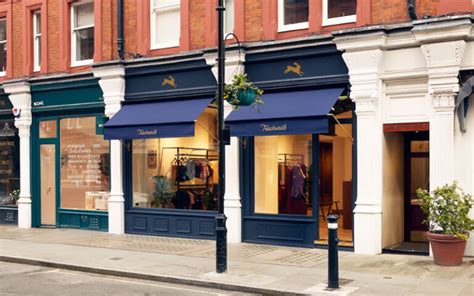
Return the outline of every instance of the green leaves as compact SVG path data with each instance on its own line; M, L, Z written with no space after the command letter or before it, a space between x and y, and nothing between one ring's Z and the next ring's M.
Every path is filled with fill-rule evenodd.
M473 205L473 201L472 196L463 192L458 186L456 181L452 185L447 184L441 187L437 187L431 194L426 190L422 189L417 189L417 194L418 198L422 199L422 203L421 208L427 217L424 223L428 226L430 231L453 235L461 239L467 240L469 233L467 232L473 230L474 220L469 218L469 212Z
M239 106L240 102L238 96L239 96L239 92L248 90L255 92L256 97L255 98L255 102L251 105L258 110L259 105L265 103L261 97L264 91L257 87L251 82L249 81L246 73L240 73L234 75L231 83L224 86L224 99L228 101L232 105L233 105L235 109Z

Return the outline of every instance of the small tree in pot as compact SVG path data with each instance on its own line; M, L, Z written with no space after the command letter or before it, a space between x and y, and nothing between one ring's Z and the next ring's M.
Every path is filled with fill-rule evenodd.
M428 238L432 247L435 264L440 265L452 266L461 264L467 240L469 236L469 231L473 231L473 226L474 220L469 218L469 212L473 204L472 196L463 192L458 186L456 182L452 184L436 188L431 194L427 191L422 189L417 189L417 195L422 201L421 207L427 218L424 222L429 227Z

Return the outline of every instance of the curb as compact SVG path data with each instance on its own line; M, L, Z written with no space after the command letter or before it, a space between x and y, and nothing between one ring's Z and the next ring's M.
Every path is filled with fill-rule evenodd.
M101 268L96 268L85 266L68 264L34 259L29 258L8 256L0 255L0 261L6 262L39 266L84 272L112 276L122 277L176 284L224 290L265 295L278 295L301 296L306 296L310 294L276 290L255 287L251 287L234 284L222 283L189 278L168 276L147 274L124 271Z

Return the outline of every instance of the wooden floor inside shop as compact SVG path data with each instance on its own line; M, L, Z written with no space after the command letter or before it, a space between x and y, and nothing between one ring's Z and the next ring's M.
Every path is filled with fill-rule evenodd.
M338 216L340 217L338 221L338 230L339 246L352 247L353 247L352 234L352 229L344 229L343 226L343 219L342 215ZM327 220L322 217L320 217L319 223L320 227L319 234L320 239L315 241L315 244L320 245L327 245L328 243L327 241L328 235Z

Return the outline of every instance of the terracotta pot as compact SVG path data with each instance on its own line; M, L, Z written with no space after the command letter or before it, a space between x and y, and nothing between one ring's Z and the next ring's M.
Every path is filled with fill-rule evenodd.
M429 241L430 241L434 257L434 261L436 265L449 266L456 266L461 264L462 262L466 244L466 241L455 237L453 235L439 234L428 232L427 235Z

